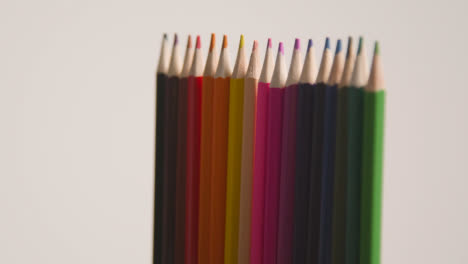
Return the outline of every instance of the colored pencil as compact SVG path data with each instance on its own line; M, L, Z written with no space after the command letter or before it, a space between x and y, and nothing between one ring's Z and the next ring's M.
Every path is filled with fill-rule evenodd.
M306 263L318 263L319 259L320 231L321 207L320 209L321 193L322 157L324 134L324 104L328 78L329 78L331 63L332 63L329 39L327 37L317 80L317 86L315 90L313 106L313 122L311 159L309 185L308 218L307 253Z
M283 105L284 90L287 76L284 54L284 47L282 42L280 42L275 66L270 86L268 106L267 127L267 140L266 163L265 190L265 212L264 235L264 263L276 263L277 253L278 215L279 209L279 187L280 183L282 131Z
M359 40L357 55L351 80L351 87L347 88L348 95L347 106L347 166L346 215L346 252L345 250L346 263L352 264L356 264L360 263L360 230L361 198L362 166L362 155L363 99L363 89L368 80L368 68L365 47L361 37Z
M187 101L188 77L193 57L193 50L190 34L188 37L186 51L178 89L177 116L177 159L175 193L175 244L174 264L184 264L185 260L185 213L186 191L186 180L187 166L186 168L187 156Z
M163 213L163 234L162 257L163 263L171 264L174 263L175 217L175 197L177 157L177 109L179 84L182 65L180 59L178 37L175 35L168 75L168 82L166 94L165 125L165 135L168 135L165 139L164 146L165 151L164 156L165 161L164 168Z
M312 113L314 101L314 93L317 88L315 82L316 81L317 69L315 58L315 51L312 40L309 40L305 61L298 87L297 92L296 125L296 152L295 171L294 204L294 225L293 248L293 263L297 264L306 263L307 249L309 189L310 166L311 160L310 161L312 139L313 115Z
M224 264L237 264L239 223L239 211L240 189L241 174L242 142L243 107L244 89L244 82L246 70L245 54L244 49L244 36L241 35L238 53L231 79L230 78L229 99L228 143L227 175L226 184L226 213L225 236Z
M273 60L271 52L272 44L269 38L261 74L259 80L256 107L254 162L254 169L252 191L251 236L251 241L250 264L263 264L264 218L265 184L266 148L267 121L268 111L268 99L273 68Z
M162 241L163 217L162 213L163 209L163 189L164 181L163 183L164 163L164 139L165 137L164 133L165 97L168 76L169 58L167 49L168 41L167 34L164 33L161 47L156 79L156 127L155 150L155 189L154 212L153 257L153 264L162 262Z
M284 99L282 123L282 140L281 163L280 179L278 223L278 246L277 263L281 264L285 263L290 264L292 260L294 205L294 189L296 140L296 112L297 88L302 69L300 45L300 39L295 39L294 49L284 92Z
M364 90L363 111L364 112L363 127L362 168L361 217L361 235L360 264L380 264L381 224L382 196L383 150L384 123L385 93L383 81L383 77L379 51L379 44L376 42L369 81Z
M200 160L201 122L201 104L203 76L203 66L200 36L197 36L195 50L192 64L188 79L187 104L187 168L186 191L186 209L185 238L185 264L198 264L198 221L200 169Z
M259 58L258 53L258 42L254 41L252 52L244 82L244 94L242 134L242 155L241 168L240 191L239 218L238 258L238 264L250 264L250 239L252 191L253 162L254 150L255 124L255 117L256 97L260 72Z
M347 182L346 178L347 172L347 160L348 156L347 151L347 119L347 111L348 89L351 80L355 57L353 39L349 37L345 64L342 77L338 89L336 124L335 169L333 205L332 228L332 264L340 264L345 263L346 206L346 192Z
M213 131L212 138L212 159L211 168L210 221L209 244L210 264L223 263L224 259L225 225L226 201L227 154L228 148L228 130L229 108L229 95L230 79L232 72L229 60L229 53L227 49L227 36L224 35L222 48L217 70L214 81L213 95L212 116Z
M319 263L326 264L331 264L332 234L332 211L333 205L334 167L336 139L336 117L337 95L337 87L340 81L344 65L344 56L341 45L340 38L337 43L334 61L324 96L324 114L322 156L321 185L320 228Z
M199 228L198 251L198 255L199 263L209 263L209 248L210 214L211 182L212 145L212 132L213 98L214 78L217 62L217 58L215 50L215 35L212 33L210 47L203 76L202 95L201 109L202 113L201 122L201 151L200 168L199 211Z

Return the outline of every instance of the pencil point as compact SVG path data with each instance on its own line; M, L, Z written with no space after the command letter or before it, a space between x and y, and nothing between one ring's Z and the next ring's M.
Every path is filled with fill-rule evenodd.
M268 38L267 48L272 48L272 42L271 38Z
M201 36L197 35L196 44L196 48L199 49L201 48L201 42L200 37Z
M351 36L349 36L348 38L348 42L346 56L347 59L350 55L352 51L351 50L351 44L353 40Z
M278 51L282 54L284 55L284 49L283 42L280 42L279 45Z
M313 44L313 43L312 39L309 39L308 44L307 51L311 50L309 49L312 48Z
M213 33L212 32L211 37L210 47L209 50L210 52L213 51L213 50L215 46L215 34Z
M374 53L375 55L379 55L379 51L380 53L379 48L379 43L377 40L375 43Z
M330 42L329 37L326 37L325 48L326 49L330 49Z
M255 51L258 47L258 41L256 40L254 40L253 47L252 51Z
M192 42L191 35L188 35L187 46L187 48L192 48Z
M359 37L358 51L357 54L359 55L361 51L363 43L363 37Z
M339 53L340 51L341 53L342 47L341 39L338 39L337 42L336 50L335 55Z
M301 39L297 38L295 40L294 50L295 48L296 50L300 49L300 40Z
M227 42L227 35L224 35L223 38L222 46L223 48L227 48L228 43Z
M244 35L241 35L240 39L239 48L243 48L244 46Z
M174 46L178 44L178 36L175 32L174 37Z
M167 33L164 33L163 36L164 40L165 39L169 38L167 37Z

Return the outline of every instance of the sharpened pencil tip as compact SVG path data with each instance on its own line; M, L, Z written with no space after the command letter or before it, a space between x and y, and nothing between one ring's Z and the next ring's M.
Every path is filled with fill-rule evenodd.
M201 47L201 40L199 35L197 35L196 44L196 49L200 49Z
M359 55L361 53L363 42L363 37L359 37L358 51L357 54Z
M191 35L188 35L187 46L187 48L192 48L192 42Z
M211 35L210 47L209 50L210 52L214 50L213 49L215 48L215 35L213 32Z
M267 48L272 48L272 42L271 38L268 38Z
M178 35L176 34L174 34L174 46L177 45L178 45Z
M278 52L279 52L284 55L284 49L283 42L280 42L279 45Z
M163 37L163 38L167 40L168 37L166 32L165 34L164 32Z
M379 55L380 50L379 47L379 43L377 40L375 43L374 53L375 55Z
M298 38L295 39L294 49L296 50L300 49L300 39Z
M330 49L330 42L329 37L326 37L325 48L323 49Z
M224 35L223 38L222 46L224 49L227 48L228 43L227 42L227 35Z
M312 48L313 44L313 40L311 39L309 39L308 44L307 51L308 51Z
M244 36L243 33L240 37L240 39L239 48L243 48L244 46Z
M353 40L351 36L349 36L348 38L348 42L346 56L347 59L350 55L352 51L351 50L351 45Z
M339 53L340 51L341 53L342 47L341 39L338 39L337 41L336 52L335 50L335 55Z
M254 40L252 51L255 51L258 47L258 41L256 40Z

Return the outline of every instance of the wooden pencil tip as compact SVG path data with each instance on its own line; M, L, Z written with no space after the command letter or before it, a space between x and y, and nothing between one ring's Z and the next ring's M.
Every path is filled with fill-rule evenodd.
M313 40L311 39L309 39L308 43L307 52L312 48L313 44Z
M284 49L283 42L281 42L279 43L278 52L280 52L283 56L284 54Z
M201 36L197 35L196 42L196 49L200 49L201 47L201 42L200 37Z
M192 48L192 42L191 35L188 35L187 46L187 48Z
M379 55L380 50L379 47L379 43L377 40L375 43L374 53L375 55Z
M337 41L336 52L335 50L335 55L339 53L340 51L341 53L342 47L341 39L338 39Z
M252 51L255 51L258 47L258 41L256 40L254 40Z
M300 40L301 39L297 38L295 40L294 48L295 50L299 50L300 48Z
M164 33L163 36L163 38L167 40L168 38L167 33Z
M178 36L175 32L174 37L174 44L173 42L174 46L178 45Z
M224 49L227 48L228 43L227 42L227 35L224 35L223 38L222 46Z
M346 58L348 58L351 54L352 50L351 52L352 41L353 43L353 39L350 35L348 38L348 43L347 47Z
M359 55L361 53L363 42L363 37L359 37L358 51L357 54Z
M272 42L271 38L268 38L267 48L272 48Z
M210 47L209 50L210 52L213 51L213 50L215 46L215 34L213 33L212 32L211 37Z
M240 39L239 48L243 48L244 46L244 35L241 35Z
M329 37L326 37L325 48L323 49L327 50L325 49L330 49L330 42Z

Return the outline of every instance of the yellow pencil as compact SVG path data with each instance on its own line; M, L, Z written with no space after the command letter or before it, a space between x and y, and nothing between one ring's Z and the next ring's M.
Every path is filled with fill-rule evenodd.
M227 175L226 188L226 208L225 241L225 245L224 264L237 264L238 244L239 216L240 184L242 151L242 136L243 114L244 82L246 67L244 49L244 37L241 35L238 53L232 76L230 80L229 109L228 151Z

